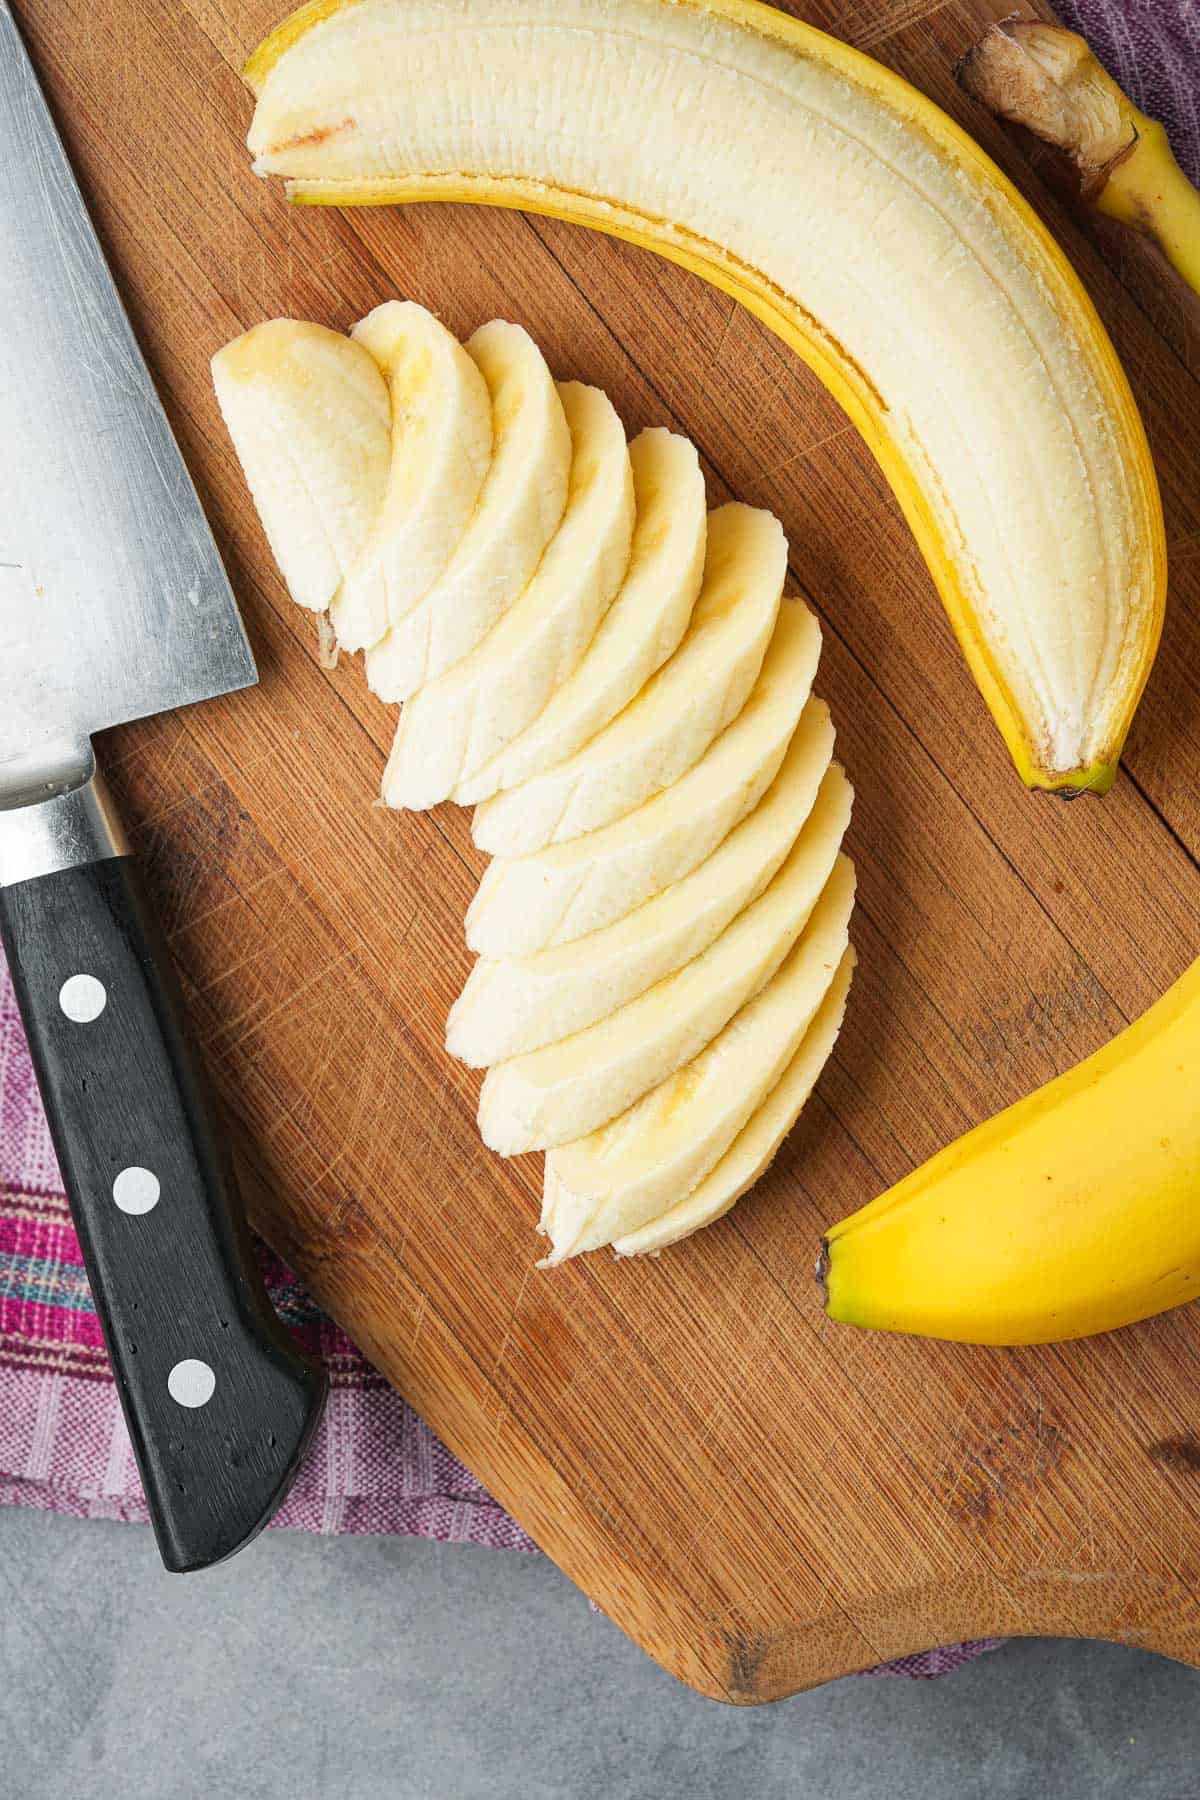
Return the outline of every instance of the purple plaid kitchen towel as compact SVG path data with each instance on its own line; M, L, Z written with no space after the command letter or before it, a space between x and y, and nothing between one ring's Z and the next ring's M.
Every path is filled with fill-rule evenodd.
M0 1501L82 1516L145 1521L146 1509L36 1088L6 968L0 957ZM330 1370L329 1406L296 1484L274 1525L324 1533L397 1533L531 1551L531 1541L313 1304L289 1270L264 1251L267 1282L280 1315ZM1140 106L1167 123L1178 158L1193 179L1200 179L1200 0L1060 0L1063 20L1083 32ZM971 1661L999 1640L982 1640L904 1657L868 1673L933 1678Z

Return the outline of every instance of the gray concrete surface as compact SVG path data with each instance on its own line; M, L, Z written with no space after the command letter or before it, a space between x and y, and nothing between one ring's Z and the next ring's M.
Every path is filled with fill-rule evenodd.
M938 1683L845 1680L769 1708L741 1712L698 1699L654 1666L542 1558L401 1540L321 1540L271 1532L225 1568L181 1580L161 1573L145 1528L82 1522L0 1510L0 1794L8 1800L489 1800L964 1800L1194 1800L1200 1792L1200 1676L1146 1654L1094 1644L1021 1641Z

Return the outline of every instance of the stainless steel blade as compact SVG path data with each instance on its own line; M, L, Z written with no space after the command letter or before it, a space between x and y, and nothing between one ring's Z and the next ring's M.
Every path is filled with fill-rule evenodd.
M0 809L85 775L91 763L89 735L97 729L249 685L258 678L230 586L196 494L117 294L66 156L5 0L0 0Z

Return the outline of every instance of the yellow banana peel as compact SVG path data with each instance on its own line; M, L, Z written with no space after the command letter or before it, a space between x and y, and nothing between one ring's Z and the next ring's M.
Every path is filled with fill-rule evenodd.
M834 1227L824 1242L821 1270L829 1316L843 1323L976 1343L1008 1345L1061 1341L1110 1330L1178 1306L1200 1291L1200 971L1198 961L1137 1021L1090 1058L955 1142L884 1194Z
M1107 790L1158 644L1165 586L1165 549L1158 491L1141 423L1116 355L1071 267L1041 222L983 151L932 103L870 58L754 0L316 0L287 19L252 56L244 72L258 99L249 141L257 173L284 177L293 201L324 205L455 200L543 212L625 238L687 267L747 306L812 367L872 448L916 536L978 686L1027 785L1066 792Z
M1155 238L1178 273L1200 295L1200 194L1176 163L1163 125L1139 111L1094 56L1084 38L1061 27L1015 18L995 25L957 65L960 84L998 115L1023 125L1070 155L1080 173L1084 195L1101 211Z

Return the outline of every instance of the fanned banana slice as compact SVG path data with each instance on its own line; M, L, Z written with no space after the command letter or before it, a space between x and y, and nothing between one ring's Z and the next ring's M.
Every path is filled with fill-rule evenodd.
M607 1126L547 1156L542 1227L550 1235L552 1246L547 1265L630 1236L691 1193L717 1164L789 1065L833 980L846 949L854 892L853 865L841 856L802 936L773 978L698 1055Z
M495 758L456 788L453 798L462 804L473 804L562 762L617 716L675 650L687 626L700 589L706 546L705 487L697 453L692 443L661 428L647 428L630 445L636 513L629 567L625 580L581 663L534 721Z
M567 761L483 803L474 814L473 837L479 847L499 856L517 857L603 827L679 780L741 709L757 677L776 620L786 572L787 544L780 524L770 513L732 502L709 514L704 582L687 631L675 653L617 718Z
M820 632L815 617L798 601L784 600L758 679L741 712L676 784L609 826L516 860L495 860L485 872L466 919L468 945L477 953L494 958L527 955L548 946L567 943L620 919L697 867L756 805L775 777L811 689L820 651Z
M571 460L571 437L554 381L540 351L522 328L497 319L479 328L464 346L486 380L492 409L493 455L472 517L453 555L422 600L366 653L367 680L374 691L384 700L403 700L467 656L527 586L546 546L560 522L566 504Z
M576 668L622 582L629 560L634 508L632 474L623 427L608 398L597 389L566 382L558 389L571 433L573 451L568 498L563 518L527 588L471 654L415 695L404 708L383 780L383 797L389 806L422 809L438 804L528 725Z
M842 1024L855 963L853 948L845 950L832 983L787 1069L715 1166L690 1194L651 1223L612 1242L617 1256L653 1254L723 1217L767 1170L788 1132L793 1128L835 1046Z
M340 644L349 650L371 647L418 603L444 569L466 529L488 469L492 446L491 402L483 375L459 342L430 312L413 302L387 302L355 326L351 339L373 357L387 382L391 405L391 456L386 491L369 540L331 605L330 616Z
M221 349L212 360L212 374L218 401L271 549L294 603L314 611L324 612L365 545L386 491L390 453L391 413L387 387L372 357L349 339L320 325L278 318L253 328Z
M504 1155L514 1155L569 1143L608 1123L697 1055L771 979L800 936L833 868L850 815L852 793L839 769L823 799L800 830L782 866L760 896L743 910L703 953L614 1013L570 1038L491 1068L482 1086L478 1123L486 1145Z
M697 869L614 924L567 945L554 947L517 960L478 960L448 1019L446 1048L473 1067L500 1063L565 1039L607 1017L705 952L735 917L756 900L777 873L808 816L843 788L847 818L850 794L842 772L828 769L835 736L825 702L813 698L808 704L775 780L756 808Z

